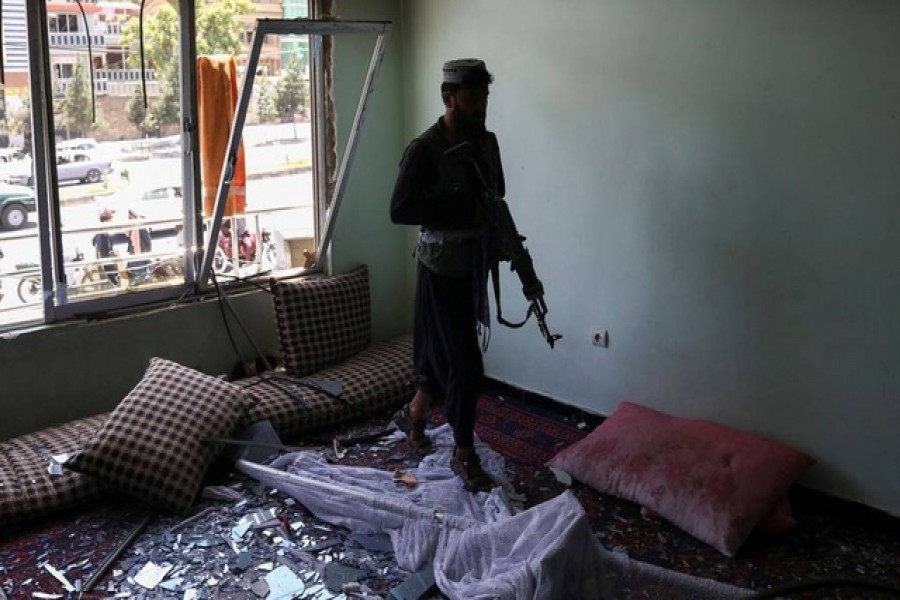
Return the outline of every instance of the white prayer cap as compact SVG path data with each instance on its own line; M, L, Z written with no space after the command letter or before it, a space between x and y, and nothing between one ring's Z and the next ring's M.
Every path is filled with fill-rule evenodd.
M447 61L443 65L443 83L462 84L478 71L482 72L486 75L482 78L490 82L490 76L487 71L484 61L472 58Z

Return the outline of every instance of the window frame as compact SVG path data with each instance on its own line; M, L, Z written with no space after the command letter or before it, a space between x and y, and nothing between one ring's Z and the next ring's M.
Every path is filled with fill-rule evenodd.
M383 60L386 42L393 25L387 21L332 21L285 19L264 19L257 22L252 46L240 88L238 100L219 179L210 230L217 233L221 225L230 185L229 177L236 160L261 53L266 35L308 35L315 57L310 63L314 121L312 143L316 149L313 153L315 220L314 226L316 239L315 270L323 271L324 256L328 251L346 186L347 176L352 166L358 144L358 135L365 118L368 103ZM321 157L325 157L325 80L321 48L322 36L342 34L376 34L377 38L341 164L336 176L333 198L327 197L327 166ZM210 277L216 240L213 235L206 242L197 282L200 290L211 287Z
M180 65L180 123L183 212L184 284L70 302L67 297L66 269L64 264L59 183L56 171L56 148L52 64L46 2L26 2L26 28L28 33L29 89L32 100L32 160L38 220L42 317L1 327L5 329L101 317L105 314L140 312L174 301L211 296L212 292L211 264L222 217L220 205L228 193L223 187L226 168L220 178L215 212L205 235L199 200L201 176L197 120L198 114L196 52L196 8L194 2L178 2ZM390 31L391 22L343 22L317 21L321 8L317 0L309 0L308 30L288 32L308 36L312 146L313 224L316 258L313 268L297 267L267 276L286 277L324 272L335 221L344 191L344 183L355 153L358 134L383 56L385 41ZM341 165L326 165L326 81L322 37L339 33L376 33L378 38ZM262 45L266 34L279 35L281 25L260 35L255 27L252 48ZM247 68L241 86L252 90L254 71ZM230 288L251 287L252 283L236 281L222 283ZM237 143L241 140L247 107L245 102ZM337 177L333 186L327 185L328 177L336 171ZM264 20L258 22L293 22L297 19ZM232 123L232 137L237 123Z
M26 2L26 21L29 41L30 96L32 100L32 151L38 222L43 318L36 321L48 324L100 315L113 311L140 309L189 295L185 291L193 282L196 271L190 249L197 246L198 227L194 204L195 181L199 181L198 147L191 134L196 113L194 57L196 53L194 41L194 2L179 2L179 16L181 60L181 80L180 85L184 229L185 233L184 260L185 281L182 285L144 290L69 303L67 296L60 212L59 185L56 172L56 148L50 49L46 2L40 0L36 2ZM33 321L20 323L11 327L34 324ZM191 107L187 114L185 107Z
M47 18L48 30L52 33L80 33L80 26L77 15L69 14L60 14Z

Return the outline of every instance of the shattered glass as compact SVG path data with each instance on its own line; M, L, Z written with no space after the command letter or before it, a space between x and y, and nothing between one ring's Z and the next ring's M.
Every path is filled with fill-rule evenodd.
M321 600L354 599L373 600L411 597L403 593L403 589L420 589L422 577L399 569L388 537L360 534L318 520L297 501L238 473L229 473L205 488L191 516L157 515L82 598L171 598L181 600L307 598ZM47 559L53 554L50 548L37 557L38 564L53 578L45 578L40 586L35 580L15 581L0 566L0 598L75 598L99 569L105 556L98 558L87 553L92 542L98 545L104 540L102 534L93 540L85 539L85 554L65 564L52 564ZM355 443L346 447L338 442L317 449L331 461L378 452L386 457L394 442L381 441L367 447ZM416 597L444 598L433 586ZM417 586L400 588L411 576L416 578ZM112 553L111 539L102 544L105 554ZM48 456L48 464L62 464L57 458ZM399 596L391 595L397 587Z

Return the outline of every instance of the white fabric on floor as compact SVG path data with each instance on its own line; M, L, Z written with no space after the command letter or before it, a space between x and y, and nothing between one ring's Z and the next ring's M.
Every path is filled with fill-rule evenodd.
M489 493L469 494L449 467L453 447L452 430L447 425L428 431L436 451L422 460L418 468L406 470L419 481L413 489L394 483L392 473L371 468L331 465L317 454L306 452L285 455L266 467L238 460L239 470L299 500L319 518L357 532L385 532L391 536L399 566L413 572L429 560L433 560L437 585L450 599L609 598L601 550L578 500L568 491L546 502L520 513L510 508L507 492L512 490L504 475L504 459L476 438L476 447L485 470L501 483Z

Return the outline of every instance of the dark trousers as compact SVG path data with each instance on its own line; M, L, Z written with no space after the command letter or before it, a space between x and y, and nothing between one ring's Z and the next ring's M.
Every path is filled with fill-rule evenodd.
M447 419L453 430L456 446L469 447L473 446L478 392L481 387L484 369L476 328L476 316L473 303L473 283L471 278L453 278L437 275L419 263L417 269L414 328L414 355L416 384L433 398L443 397Z

